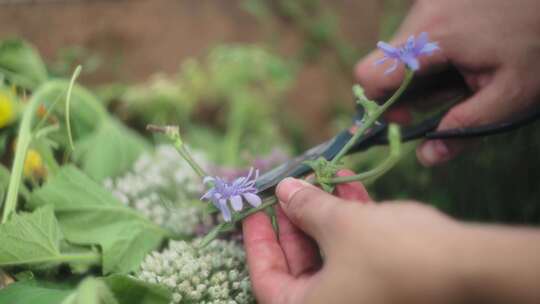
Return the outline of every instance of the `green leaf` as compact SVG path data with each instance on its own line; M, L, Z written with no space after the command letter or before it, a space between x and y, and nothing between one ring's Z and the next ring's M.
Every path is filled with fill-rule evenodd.
M65 300L60 303L64 304L118 304L118 302L106 284L102 280L95 278L90 277L83 280L78 286L76 291L69 295Z
M36 89L41 84L47 80L48 76L45 65L37 51L32 46L20 39L8 39L0 42L0 74L2 74L11 82L21 87L32 90Z
M7 286L6 288L0 290L0 303L19 304L59 304L73 291L56 286L47 286L39 284L33 280L27 280L29 281L16 282Z
M136 269L146 254L157 247L168 232L151 222L138 212L125 206L120 202L108 191L73 166L65 166L44 186L36 191L31 195L29 204L32 208L48 204L53 204L61 228L69 242L82 245L99 245L102 249L104 273L117 272L125 273Z
M153 284L141 281L128 276L115 274L105 278L104 280L114 294L119 304L130 304L134 303L143 304L169 304L171 297L171 293L167 288L162 285Z
M96 131L96 132L80 141L76 145L76 149L74 155L75 160L80 163L83 171L97 181L101 181L109 177L116 177L128 171L139 156L150 148L149 144L140 136L114 119L110 119L103 122Z
M12 218L7 223L0 225L0 263L0 267L5 266L21 266L38 265L42 267L50 267L64 262L83 263L93 264L98 259L98 255L93 252L82 252L62 253L60 250L60 243L62 239L62 235L51 206L46 206L36 210L33 213L13 214Z

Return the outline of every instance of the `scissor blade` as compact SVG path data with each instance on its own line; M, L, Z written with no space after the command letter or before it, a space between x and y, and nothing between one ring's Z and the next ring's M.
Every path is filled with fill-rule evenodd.
M310 167L304 164L305 161L314 160L320 157L330 160L335 157L352 136L350 130L343 130L337 135L329 140L318 145L308 150L302 154L265 173L258 178L256 184L259 194L264 195L271 192L271 189L277 185L281 180L287 177L300 177L305 175L312 171ZM360 137L356 142L351 151L357 151L369 146L371 141L375 140L386 127L386 123L378 122L371 128L368 133Z
M273 187L281 180L287 177L297 177L307 173L310 169L309 167L303 164L305 161L317 159L318 157L322 156L324 152L335 140L335 138L320 144L308 150L302 154L286 162L263 174L257 179L256 186L260 193Z

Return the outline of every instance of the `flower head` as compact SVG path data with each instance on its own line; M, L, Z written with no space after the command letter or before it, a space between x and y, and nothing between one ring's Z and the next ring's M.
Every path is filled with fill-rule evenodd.
M400 61L404 63L409 68L414 71L418 70L420 66L418 59L420 57L426 55L430 56L435 51L440 49L437 42L430 42L428 39L428 35L426 32L422 32L416 40L413 34L408 39L406 43L398 47L394 47L387 43L381 41L377 43L377 47L384 53L384 57L376 61L375 64L379 65L390 59L394 61L394 63L390 68L386 70L385 75L395 71Z
M104 185L119 201L140 213L154 223L170 231L175 235L190 237L206 233L214 224L212 217L207 214L200 204L192 204L193 200L198 200L204 189L198 176L181 157L173 145L160 145L152 152L145 153L138 158L131 170L124 175L118 177L105 180ZM193 157L205 168L210 166L210 162L202 151L193 151Z
M39 180L46 177L47 172L42 159L41 155L35 150L29 149L24 163L24 167L23 172L25 177L31 179L33 178Z
M229 202L234 211L240 211L243 207L243 200L247 201L251 206L256 207L261 204L261 199L257 194L257 189L255 186L255 182L258 177L258 170L255 170L255 175L253 178L253 167L246 176L238 178L231 182L228 182L221 178L208 176L204 178L203 183L212 185L211 189L200 198L204 200L208 199L221 211L225 221L231 221L232 215L229 206Z
M0 128L3 128L11 124L15 119L16 112L15 109L15 104L13 100L12 95L7 92L0 90Z
M189 242L171 240L166 248L161 252L156 251L146 256L135 276L140 280L147 282L161 285L170 290L172 294L171 304L196 303L214 304L227 303L247 304L256 302L253 295L245 258L245 253L241 245L234 241L214 240L208 246L201 248L197 246L201 239L195 239Z

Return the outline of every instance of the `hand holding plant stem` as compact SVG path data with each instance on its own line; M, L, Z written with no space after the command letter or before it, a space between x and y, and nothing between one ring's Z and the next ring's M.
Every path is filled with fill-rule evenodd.
M337 168L336 164L344 157L359 137L369 130L369 129L384 112L389 107L399 98L409 84L413 76L412 70L407 70L405 78L402 85L390 99L380 106L374 102L366 99L361 93L361 89L357 88L354 90L360 102L366 109L365 116L360 127L349 141L332 161L328 163L333 167ZM334 177L324 180L309 180L313 183L323 183L336 184L372 178L380 175L389 169L396 162L399 157L400 151L400 137L399 128L395 125L391 125L389 129L390 155L381 165L374 169L357 175L344 177ZM219 224L201 241L200 246L205 246L214 239L222 232L232 230L236 224L252 214L266 209L273 206L278 201L274 195L265 199L256 207L232 214L229 221ZM204 178L208 176L192 157L181 139L178 127L174 126L160 126L150 125L146 128L151 131L163 133L171 140L180 154L200 177Z

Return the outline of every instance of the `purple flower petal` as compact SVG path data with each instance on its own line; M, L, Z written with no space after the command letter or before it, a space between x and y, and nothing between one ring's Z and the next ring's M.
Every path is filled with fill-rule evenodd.
M415 44L414 49L414 53L419 53L429 41L428 40L428 35L426 32L422 32L418 37Z
M398 57L399 55L399 50L396 48L387 43L381 41L377 43L377 47L382 50L386 57Z
M241 196L237 195L230 197L230 202L233 209L233 210L238 211L242 210L243 205L242 198Z
M436 42L430 42L427 32L423 32L415 39L415 35L411 35L407 40L406 43L398 47L394 47L384 42L378 42L377 47L383 51L385 56L374 63L377 65L381 64L390 59L395 59L394 63L390 68L385 71L385 74L389 74L396 70L399 61L405 64L410 69L414 71L418 70L420 68L420 64L418 58L425 55L432 55L433 52L440 49Z
M384 74L386 75L389 74L393 72L397 69L398 65L398 61L399 60L395 59L393 64L390 68L386 70Z
M432 55L433 52L440 49L438 45L438 43L427 43L419 52L420 55L428 55L428 56Z
M213 181L211 189L200 198L209 200L222 212L224 220L229 221L232 219L232 214L228 204L228 202L234 211L241 211L243 208L243 198L251 205L255 207L261 205L261 199L256 195L257 189L255 186L255 182L259 175L259 171L252 168L246 176L240 177L230 182L228 182L219 177L208 177L203 180L206 181Z
M214 182L215 180L215 178L210 176L206 176L203 180L203 184L208 184L206 183Z
M214 191L214 189L211 189L205 193L201 198L201 200L204 200L209 198L213 195Z
M220 201L219 199L219 208L222 213L223 217L226 222L230 222L232 218L232 216L230 211L226 203L226 201L225 199L221 199Z
M414 57L410 56L412 57L406 58L404 58L403 61L411 70L415 71L419 69L420 65L419 66L419 61Z
M414 35L411 35L407 40L405 47L407 51L413 51L415 46L415 39Z
M386 57L382 57L384 58L381 58L375 61L374 64L375 66L380 65L387 61L390 58Z
M262 202L261 198L257 195L252 193L244 193L243 196L249 204L253 206L254 207L258 207Z

